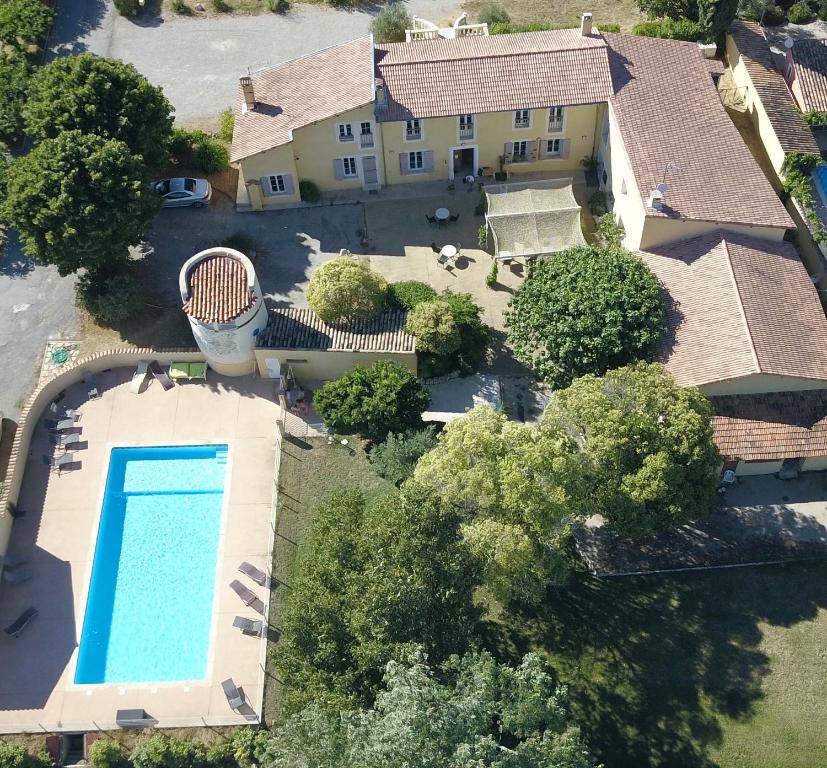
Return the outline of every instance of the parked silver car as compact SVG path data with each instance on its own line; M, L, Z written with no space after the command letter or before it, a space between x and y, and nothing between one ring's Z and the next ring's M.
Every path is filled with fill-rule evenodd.
M177 177L158 180L152 183L154 191L164 198L163 207L181 207L190 206L199 208L209 203L212 195L212 187L206 179Z

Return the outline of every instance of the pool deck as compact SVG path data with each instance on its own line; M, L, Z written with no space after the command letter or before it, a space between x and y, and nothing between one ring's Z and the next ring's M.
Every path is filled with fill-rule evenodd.
M267 615L268 591L236 572L244 559L267 572L272 542L272 514L278 451L277 420L281 412L273 397L273 382L250 377L224 378L210 371L207 382L181 384L166 392L151 378L138 395L130 392L131 369L117 369L97 375L101 398L88 402L83 384L67 389L64 404L81 408L82 449L74 451L80 466L59 476L43 465L42 455L56 452L41 422L32 442L17 508L26 514L15 521L8 553L25 556L33 578L20 585L3 583L0 592L0 622L6 627L25 609L33 605L40 614L17 640L0 634L0 732L113 729L117 709L143 709L160 727L240 724L257 719L263 697L265 640L246 636L232 626L235 615L257 618ZM73 681L110 447L117 445L157 445L227 443L229 447L228 497L219 546L214 625L207 680L183 683L75 685ZM229 708L220 683L230 677L243 691L248 704L239 715ZM248 609L227 585L237 577L258 595L261 601ZM148 573L147 589L154 588Z

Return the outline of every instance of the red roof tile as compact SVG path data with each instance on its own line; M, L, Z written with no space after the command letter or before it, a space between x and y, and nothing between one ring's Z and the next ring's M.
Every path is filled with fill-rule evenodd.
M660 353L660 358L681 385L704 385L759 373L827 381L827 322L815 289L793 246L787 243L762 240L719 230L693 239L671 244L640 255L659 279L670 297L669 332Z
M668 185L663 213L651 211L648 215L737 224L759 224L772 227L791 228L794 224L723 107L707 66L695 43L611 34L607 35L615 94L610 101L642 198L664 180ZM680 169L665 173L666 165L672 163Z
M207 323L227 323L245 312L255 303L256 298L248 280L248 275L244 265L237 259L229 255L214 255L205 258L196 264L188 273L189 298L183 307L184 312L194 319Z
M769 461L790 458L827 455L827 390L811 390L806 391L715 397L710 398L715 414L713 421L714 439L720 451L725 457L750 461Z
M802 108L805 112L818 111L827 111L827 40L821 39L804 39L796 41L791 51L795 69L802 94L803 100Z

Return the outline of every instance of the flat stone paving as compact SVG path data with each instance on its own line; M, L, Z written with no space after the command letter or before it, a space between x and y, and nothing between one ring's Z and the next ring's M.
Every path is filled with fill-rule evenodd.
M78 426L86 444L76 454L81 466L58 477L43 464L42 455L54 453L44 426L39 426L32 442L18 508L26 514L15 521L9 552L26 556L33 578L22 585L3 584L0 596L0 622L6 627L23 610L33 605L40 613L20 638L0 637L0 732L112 728L117 709L142 708L162 725L219 725L241 723L258 712L262 698L264 640L244 636L231 626L234 616L267 616L268 591L237 573L238 564L245 560L266 571L268 566L272 534L271 519L277 451L277 420L281 412L272 398L272 382L250 378L226 378L209 371L207 383L184 383L166 392L152 378L140 394L131 393L129 382L133 369L118 369L96 376L102 397L88 402L83 384L67 389L63 403L82 409ZM226 511L220 540L210 657L206 680L185 683L74 685L73 681L110 448L114 446L225 443L229 445ZM231 677L242 688L249 706L239 715L230 710L219 682ZM227 585L238 577L259 596L260 602L247 609ZM152 575L147 573L147 589L152 589Z

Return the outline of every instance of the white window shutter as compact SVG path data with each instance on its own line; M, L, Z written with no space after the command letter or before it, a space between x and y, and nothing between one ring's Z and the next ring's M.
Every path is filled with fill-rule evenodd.
M504 158L505 162L511 162L513 154L513 142L506 142L504 146Z
M562 159L568 158L570 151L570 139L560 139L560 153L559 157Z
M272 196L273 194L269 180L269 176L261 176L260 179L261 191L264 196Z
M285 194L290 195L294 193L295 189L292 174L285 174L282 176L283 180L285 189Z
M434 155L433 151L423 151L423 172L432 172L434 169Z
M409 154L406 152L400 152L399 156L400 166L400 173L403 175L408 175L410 171L409 164Z

